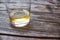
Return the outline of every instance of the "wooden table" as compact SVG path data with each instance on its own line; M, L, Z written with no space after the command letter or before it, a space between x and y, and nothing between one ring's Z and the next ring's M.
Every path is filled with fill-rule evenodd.
M43 38L44 39L38 38L31 38L23 37L19 37L7 36L0 35L0 40L60 40L60 39L45 39Z
M31 19L29 26L24 28L18 28L20 29L13 28L10 24L9 18L8 14L6 10L0 10L0 32L1 38L2 40L6 39L4 40L10 40L8 39L13 40L46 40L44 39L49 40L54 40L60 38L60 13L54 13L40 12L33 12L29 13L31 14L31 18L30 21ZM16 37L13 37L14 36ZM3 38L4 38L5 39L3 39Z
M10 26L9 21L8 15L7 11L0 11L0 34L3 35L17 36L20 37L30 37L39 38L44 37L42 38L50 37L51 39L51 37L55 38L53 37L58 38L60 37L60 14L56 13L52 13L54 14L51 13L52 14L49 13L38 13L34 12L36 13L32 12L31 15L31 21L29 25L29 27L27 27L20 29L22 28L16 29L17 28L12 28L12 26Z

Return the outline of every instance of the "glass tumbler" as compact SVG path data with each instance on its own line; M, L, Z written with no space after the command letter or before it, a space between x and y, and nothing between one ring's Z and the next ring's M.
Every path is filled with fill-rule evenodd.
M26 1L20 1L19 5L20 3L20 5L21 6L17 7L13 8L15 7L11 8L7 7L9 15L10 23L12 25L15 27L24 27L28 25L30 21L30 9L31 7L30 0ZM14 4L14 6L15 6L15 5Z

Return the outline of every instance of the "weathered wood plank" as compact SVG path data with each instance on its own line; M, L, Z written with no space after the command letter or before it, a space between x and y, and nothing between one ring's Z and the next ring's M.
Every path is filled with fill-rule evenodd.
M31 21L29 27L26 27L27 28L21 29L21 28L20 29L15 29L15 28L13 28L10 26L10 24L9 24L9 18L8 18L8 15L7 15L8 13L6 13L6 11L1 11L1 13L0 13L0 33L5 33L5 34L12 34L12 35L37 36L37 37L60 37L60 21L59 20L60 20L60 18L59 18L60 16L58 14L48 14L48 13L31 13ZM3 15L4 15L4 16ZM30 28L29 28L30 27Z
M31 17L31 21L29 25L30 26L22 29L20 28L21 29L12 28L12 26L10 26L9 22L10 24L9 19L9 17L7 12L5 9L7 8L5 6L3 7L2 8L1 7L0 5L0 8L3 10L4 10L6 11L1 11L0 12L0 33L7 34L17 35L30 36L43 37L60 37L60 14L58 13L54 14L56 13L46 13L48 12L45 13L43 10L45 9L46 11L47 9L47 8L43 6L39 6L42 7L42 10L41 10L41 9L38 8L39 10L40 11L43 11L43 12L37 12L34 10L33 10L34 12L30 13ZM7 7L12 7L13 9L14 5L16 8L16 5L14 4L12 4L8 3L10 4L5 3L9 6ZM17 6L18 8L19 4L17 4ZM32 11L33 8L31 8ZM33 7L33 5L31 6ZM3 5L3 4L2 3L2 5Z
M47 39L49 38L45 39L42 39L38 38L40 39L36 38L30 38L22 37L18 37L6 36L0 35L0 40L60 40L58 39Z

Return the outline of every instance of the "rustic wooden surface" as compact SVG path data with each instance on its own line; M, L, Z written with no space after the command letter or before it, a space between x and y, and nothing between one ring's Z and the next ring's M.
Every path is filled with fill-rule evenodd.
M21 29L12 28L9 23L8 13L5 11L0 11L0 33L8 34L19 35L27 36L31 36L44 37L60 37L60 17L59 19L60 15L58 14L54 14L50 13L52 14L46 13L31 13L31 21L29 27L23 28L24 29L19 28Z
M17 6L13 6L13 5L16 5L14 4L12 5L12 3L11 4L10 3L9 4L8 3L2 3L0 4L0 33L3 33L4 34L20 35L20 36L34 36L34 37L60 37L60 13L49 13L49 10L47 12L45 10L47 10L47 8L43 6L41 6L41 9L38 8L40 11L39 12L36 12L36 9L35 12L30 13L31 14L31 20L29 25L29 27L25 27L25 28L19 28L20 29L12 28L12 26L10 26L10 24L9 24L10 22L9 22L9 16L8 16L8 13L7 14L6 7L5 7L5 4L7 4L9 8L10 7L11 8L11 7L18 7L18 5ZM19 4L19 1L18 1L18 4ZM33 5L32 6L33 6ZM32 8L33 9L33 8ZM43 11L44 10L44 11ZM60 11L60 10L59 10ZM41 12L42 11L42 12Z
M18 37L6 36L0 35L0 40L60 40L58 39L46 39L34 38L30 38L22 37Z

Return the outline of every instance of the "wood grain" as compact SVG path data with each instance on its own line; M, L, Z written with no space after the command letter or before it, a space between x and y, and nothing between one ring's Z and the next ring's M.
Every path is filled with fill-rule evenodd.
M60 37L60 19L59 16L60 18L59 14L55 14L43 13L31 13L31 21L28 27L16 29L17 28L12 28L12 26L10 26L9 22L8 13L5 11L0 11L1 12L0 15L0 19L1 17L0 22L0 33L8 34L17 35L30 36L43 37Z
M36 38L28 38L22 37L18 37L6 36L0 35L0 40L60 40L58 39L41 39L39 38L40 39Z
M17 36L34 36L34 37L60 37L60 13L49 13L49 12L44 12L43 10L44 10L43 8L42 9L39 9L39 8L37 9L42 10L43 12L41 12L39 11L39 12L37 12L34 10L34 12L32 11L30 14L31 15L30 24L26 27L25 28L19 28L17 29L17 28L14 28L10 25L9 16L8 15L9 13L7 13L7 10L5 10L6 8L5 8L2 6L3 8L0 9L0 32L1 34L17 35ZM14 6L10 6L9 4L11 3L7 4L7 5L9 5L9 7L13 7L14 8ZM47 8L44 7L46 10ZM13 4L10 4L13 5ZM2 3L3 4L3 3ZM48 4L48 3L47 3ZM16 6L16 5L15 6ZM17 6L18 7L18 6ZM33 9L33 8L32 8ZM2 10L1 10L2 9ZM43 9L43 10L42 9Z

